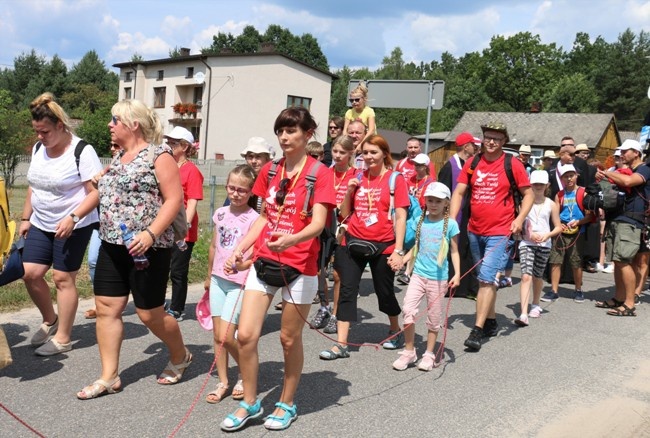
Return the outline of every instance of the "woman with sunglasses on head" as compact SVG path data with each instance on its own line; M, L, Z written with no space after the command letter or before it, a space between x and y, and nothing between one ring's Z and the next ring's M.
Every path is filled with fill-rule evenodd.
M401 174L397 174L395 181L393 202L391 202L390 185L392 162L389 146L385 139L378 135L372 135L363 145L363 156L368 169L349 180L345 197L340 207L340 213L342 217L350 216L343 246L337 247L335 254L335 268L339 275L341 282L337 313L337 343L331 348L320 353L319 357L324 360L331 360L349 357L349 349L347 345L350 323L357 320L357 300L360 282L365 266L369 264L380 311L388 316L390 326L388 339L383 344L384 349L397 349L401 347L404 339L400 329L398 320L401 310L394 291L394 283L395 271L402 267L405 254L403 247L406 225L407 208L410 204L406 182ZM395 206L395 213L391 213L391 206Z
M101 365L101 377L77 393L79 399L85 400L120 391L123 387L119 375L119 356L124 333L122 314L132 293L137 315L149 330L165 344L170 354L169 362L157 379L157 384L166 385L177 384L192 361L192 355L185 346L177 321L163 310L170 267L172 247L175 243L172 223L183 204L183 196L178 168L168 145L162 144L162 125L156 113L137 100L123 100L112 107L112 119L108 124L112 141L120 145L122 149L107 171L102 173L98 183L100 198L100 237L102 241L95 274L94 289L97 313L96 328Z
M55 101L52 93L44 93L31 102L30 107L33 127L39 139L32 152L32 158L27 175L29 185L18 234L26 238L23 252L24 280L28 293L42 315L43 323L30 339L37 355L49 356L72 350L71 333L78 304L76 277L92 232L98 220L96 208L98 201L98 192L92 184L92 178L101 168L101 164L93 147L83 147L82 140L73 133L67 114ZM45 276L52 266L52 278L56 287L57 309L55 313ZM79 146L83 148L78 156L76 150Z
M360 83L350 94L349 100L352 106L352 108L346 111L343 133L347 133L349 123L353 121L359 121L363 123L366 128L366 135L360 143L361 145L368 139L370 135L375 135L376 131L375 112L367 103L368 90L366 86Z
M173 246L171 262L170 275L172 286L172 298L167 312L178 321L182 321L187 295L189 265L194 245L198 238L198 226L199 220L197 210L198 201L203 200L203 184L204 178L197 166L189 159L197 153L194 144L194 137L190 131L177 125L169 134L163 136L170 147L179 169L182 188L184 205L188 227L188 231L184 240L185 246L182 241Z
M332 172L306 153L306 145L318 126L306 108L297 107L283 110L276 119L274 129L285 157L274 163L268 163L261 169L252 192L264 199L262 213L244 239L240 241L224 268L225 273L254 245L252 266L246 281L238 330L239 362L244 388L244 398L237 409L223 420L220 427L226 431L240 430L248 421L262 416L261 400L257 398L259 360L257 347L266 314L276 292L281 291L284 305L281 320L281 342L284 352L284 383L279 402L264 424L267 429L276 430L286 429L297 417L297 409L294 398L301 376L304 360L302 333L307 316L318 286L317 261L319 250L319 236L325 225L328 211L334 204ZM307 191L314 176L313 194L309 195Z

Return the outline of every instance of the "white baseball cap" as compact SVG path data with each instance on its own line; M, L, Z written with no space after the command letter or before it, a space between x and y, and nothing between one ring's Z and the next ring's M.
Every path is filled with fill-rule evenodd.
M562 165L558 166L558 171L561 177L562 176L568 172L573 172L578 173L573 165L574 164L565 164L567 165Z
M265 139L261 137L251 137L248 141L246 148L242 151L240 155L245 158L247 153L251 152L256 154L263 153L267 153L272 157L271 147Z
M536 170L531 173L530 178L530 183L533 184L546 184L550 181L549 180L548 172L547 172L543 170Z
M430 160L428 156L426 154L422 153L418 154L413 160L416 164L424 165L428 165L427 166L430 164Z
M426 187L424 194L425 197L431 196L442 199L450 199L451 195L450 189L442 183L438 182L433 182Z
M639 153L643 153L643 150L640 143L637 141L632 139L628 139L624 141L622 145L616 148L622 152L631 149L638 151Z
M192 144L194 143L194 138L191 132L185 128L179 126L175 126L169 134L163 136L166 138L170 138L176 140L184 140Z

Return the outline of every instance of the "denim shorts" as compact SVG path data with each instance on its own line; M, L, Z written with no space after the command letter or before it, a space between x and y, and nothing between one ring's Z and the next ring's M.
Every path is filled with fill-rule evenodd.
M92 224L85 227L74 229L69 237L65 239L57 239L54 232L48 232L40 229L33 225L30 227L25 240L25 245L23 251L23 263L32 263L41 265L52 266L54 270L65 272L75 272L80 269L87 246L95 226Z
M504 271L509 257L511 257L511 252L515 242L507 236L483 236L468 232L468 239L471 253L474 261L477 265L475 269L477 270L479 282L483 283L496 284L497 274Z

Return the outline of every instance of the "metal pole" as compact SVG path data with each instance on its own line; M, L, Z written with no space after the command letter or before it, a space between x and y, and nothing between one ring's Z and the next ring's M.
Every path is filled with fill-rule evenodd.
M430 122L431 113L432 109L433 91L434 82L430 80L429 85L429 92L427 110L426 130L425 137L425 149L424 153L428 155L429 144Z

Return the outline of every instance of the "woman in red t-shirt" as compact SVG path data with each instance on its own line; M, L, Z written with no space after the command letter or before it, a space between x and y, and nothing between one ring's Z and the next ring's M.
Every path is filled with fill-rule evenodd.
M393 286L395 273L403 264L403 243L406 224L407 209L410 204L406 182L401 174L396 175L394 197L395 225L390 211L391 199L389 183L391 176L392 161L389 146L385 139L378 135L371 135L363 145L363 157L368 170L361 172L349 181L345 197L341 207L341 214L344 218L350 214L344 245L337 248L335 255L335 267L341 279L341 286L337 314L337 343L331 349L320 352L320 358L326 360L349 357L347 344L350 322L357 320L357 300L359 285L364 268L369 262L380 311L388 315L390 324L389 339L382 345L388 349L398 349L403 343L403 337L400 331L398 319L401 309L395 295ZM368 246L364 241L372 244L376 249Z
M302 330L317 289L317 260L320 246L318 237L324 228L328 212L334 205L333 180L331 171L306 153L306 145L318 126L307 109L299 107L284 109L275 121L274 130L285 157L276 162L268 163L261 169L253 188L253 193L263 198L262 212L244 239L240 241L224 268L225 273L232 269L233 263L254 244L253 263L246 281L238 329L239 363L244 389L244 398L235 412L227 416L221 424L223 431L239 430L250 420L262 416L261 400L256 397L259 365L258 344L266 314L276 292L281 289L283 300L280 337L285 356L283 389L275 409L263 425L268 429L277 430L286 429L298 417L294 397L301 376L304 358L302 340ZM279 277L281 286L274 286L273 263L280 264L285 273ZM307 196L308 176L316 176L312 197ZM305 209L305 198L310 200ZM272 167L276 173L269 174Z

